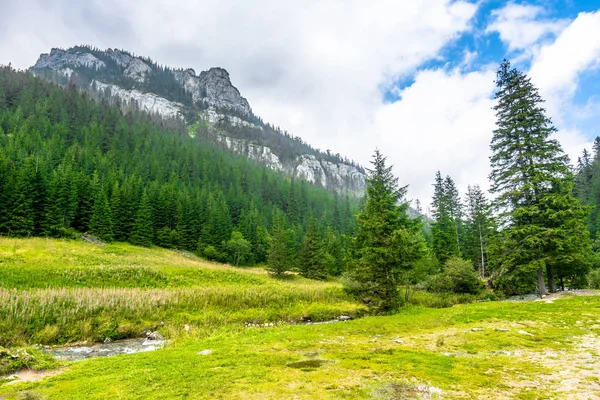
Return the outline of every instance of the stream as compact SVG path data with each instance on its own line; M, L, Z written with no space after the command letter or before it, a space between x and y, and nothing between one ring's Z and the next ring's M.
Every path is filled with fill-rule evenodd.
M62 360L78 361L96 357L103 357L124 354L131 354L156 350L165 346L168 341L164 340L130 339L126 339L105 343L86 345L79 345L56 347L47 347L42 350L51 355L57 359Z

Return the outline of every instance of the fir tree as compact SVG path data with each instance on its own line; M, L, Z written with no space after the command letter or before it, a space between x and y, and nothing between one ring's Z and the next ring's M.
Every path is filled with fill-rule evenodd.
M503 258L498 261L497 274L509 277L537 278L537 285L541 297L546 294L544 271L546 272L551 290L555 288L554 278L559 267L551 260L566 257L577 259L585 258L582 252L589 240L579 226L583 221L577 218L586 212L571 196L572 180L568 165L568 160L557 141L550 137L555 129L542 106L543 100L528 77L510 66L509 61L503 61L497 73L496 111L497 123L491 143L492 150L490 179L492 192L497 194L495 205L500 215L501 241L496 247ZM566 245L572 240L581 242L582 246L575 247ZM567 213L562 212L567 204L571 211Z
M144 191L137 213L131 237L130 238L130 242L135 245L145 246L148 247L152 245L153 232L152 217L152 206L148 194Z
M324 279L326 275L324 260L324 252L317 226L314 216L310 216L308 220L306 231L304 238L302 247L300 252L299 267L301 275L310 279Z
M376 311L387 312L398 307L399 303L398 287L404 274L414 266L414 262L421 258L420 249L424 249L424 242L420 236L418 223L411 222L406 214L407 206L403 199L406 192L406 187L399 187L397 180L391 172L391 167L386 166L386 160L377 149L372 162L373 168L368 170L366 204L357 216L358 222L357 232L351 243L346 284L347 289Z
M290 262L291 254L289 246L289 233L286 228L285 217L277 208L273 213L273 218L271 234L271 243L268 254L267 269L273 275L279 276L290 270Z
M468 186L468 190L466 196L467 212L465 246L465 257L469 259L476 265L480 277L484 278L487 274L486 270L490 237L493 232L493 218L491 212L490 206L483 192L477 184L473 186Z
M456 212L456 205L452 203L453 200L451 196L455 193L449 193L449 189L455 189L454 184L448 176L445 181L439 171L437 171L434 186L434 193L432 205L432 214L434 222L431 227L432 243L433 251L439 262L443 265L450 257L457 257L459 254L458 239L457 241L458 232L458 228L455 222L453 214ZM452 182L451 188L447 183Z
M112 216L112 212L108 202L107 196L105 190L101 187L97 191L94 201L90 221L89 232L105 241L112 241L114 237Z

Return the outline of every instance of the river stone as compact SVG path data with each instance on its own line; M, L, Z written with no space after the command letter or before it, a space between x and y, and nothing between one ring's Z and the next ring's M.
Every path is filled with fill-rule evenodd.
M208 355L212 353L213 351L208 349L206 350L200 351L196 354L201 355Z

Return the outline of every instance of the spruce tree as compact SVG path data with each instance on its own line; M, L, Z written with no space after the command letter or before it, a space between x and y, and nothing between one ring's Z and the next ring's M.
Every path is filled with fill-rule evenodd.
M457 209L457 205L453 203L453 199L455 187L453 182L449 176L445 180L439 171L437 171L434 186L434 193L432 205L432 214L434 222L431 227L432 243L433 252L442 266L450 257L458 257L460 253L457 239L458 235L458 227L454 218Z
M487 264L489 242L493 233L493 219L489 203L478 184L473 186L468 186L468 190L466 196L467 212L464 256L472 261L477 268L480 277L483 278L487 276L486 268Z
M114 232L112 216L112 212L107 199L106 191L101 186L97 191L92 209L92 214L90 219L89 228L90 233L106 241L110 241L114 240Z
M407 204L404 200L407 187L399 187L397 179L386 164L386 159L377 149L372 162L373 168L368 170L366 203L357 216L358 224L356 235L352 239L350 250L347 275L345 280L347 290L354 294L371 307L375 312L386 312L396 309L399 305L399 297L398 286L407 272L414 267L414 263L423 256L424 244L418 222L410 221L407 215Z
M501 242L495 246L502 259L497 261L497 274L515 278L519 277L533 281L537 278L537 285L540 296L546 295L544 272L546 272L551 290L555 288L554 278L559 267L552 259L566 257L579 259L586 258L583 254L589 239L579 227L584 221L577 218L586 211L571 197L572 179L568 165L568 159L557 141L550 137L555 130L542 105L543 101L536 88L525 74L511 67L509 62L504 60L497 73L496 111L497 123L491 143L491 191L497 195L494 202L500 218ZM577 247L568 246L567 242L575 240L584 245ZM563 210L566 205L573 208L566 215Z
M290 270L290 264L291 254L289 244L289 233L286 228L285 217L281 211L275 209L273 212L271 236L271 244L268 252L267 269L273 275L279 276Z
M149 196L144 190L137 213L130 241L132 244L149 247L152 245L152 240L154 236L152 218L152 207Z
M324 258L324 252L321 239L317 227L316 219L311 215L308 220L306 231L300 253L299 262L299 269L301 275L310 279L324 279L326 276Z

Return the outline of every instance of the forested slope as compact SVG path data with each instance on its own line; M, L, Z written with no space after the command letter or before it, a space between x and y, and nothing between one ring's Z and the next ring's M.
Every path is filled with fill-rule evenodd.
M318 221L319 234L332 258L340 257L343 251L342 234L352 229L353 204L350 199L337 197L323 189L312 187L305 181L295 181L257 164L242 156L236 156L199 137L191 138L186 131L139 112L122 113L117 107L93 100L85 93L80 93L73 85L63 88L25 73L3 66L0 70L0 234L21 236L44 235L58 237L73 236L80 232L90 232L106 240L129 241L134 244L163 246L195 251L210 258L224 261L231 257L232 232L238 231L251 248L244 255L242 262L252 263L265 262L272 241L270 233L274 217L285 232L282 238L290 255L297 254L310 215Z

